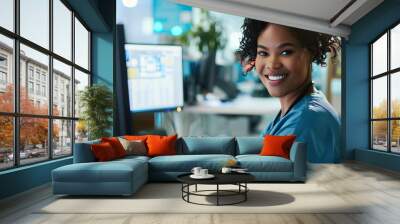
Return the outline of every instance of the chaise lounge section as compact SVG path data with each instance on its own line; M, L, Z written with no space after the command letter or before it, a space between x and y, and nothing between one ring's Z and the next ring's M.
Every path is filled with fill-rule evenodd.
M256 181L267 182L283 181L288 182L304 182L306 178L306 148L304 143L296 142L291 146L290 159L274 156L259 156L263 143L263 138L259 137L183 137L176 140L176 155L171 155L151 157L143 156L128 156L121 159L104 162L97 162L89 146L100 142L96 141L75 144L74 163L69 165L58 168L52 171L53 183L53 194L82 195L132 195L143 185L149 181L155 182L166 181L176 181L176 177L181 174L190 172L192 168L198 166L206 168L213 172L217 172L231 160L236 160L241 167L246 169L256 177Z

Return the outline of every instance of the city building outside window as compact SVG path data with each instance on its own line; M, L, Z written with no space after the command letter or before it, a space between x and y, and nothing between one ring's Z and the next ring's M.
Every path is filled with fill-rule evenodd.
M4 8L13 9L10 15L16 17L13 21L18 21L16 29L0 24L5 29L0 29L0 84L4 82L4 87L0 87L0 122L2 126L0 130L0 170L9 169L29 164L37 163L53 159L72 155L74 142L88 139L85 125L78 124L79 114L70 106L79 103L79 92L89 85L90 75L90 32L87 27L78 17L69 5L60 0L36 0L34 1L19 1L19 4L15 4L11 1L0 2L0 7ZM15 85L14 76L18 79L18 89ZM62 103L56 102L62 93ZM63 82L62 86L58 85L60 80ZM19 57L19 62L13 59ZM19 90L19 94L14 93Z
M42 74L41 78L42 76L42 82L46 82L46 78L47 74L43 73Z
M400 24L397 24L390 28L370 44L371 65L370 84L371 107L370 120L370 134L371 138L370 145L370 149L394 153L400 153L400 92L397 87L400 86Z
M34 70L32 66L29 66L29 72L28 70L29 78L29 79L33 80L34 78Z
M32 81L29 81L28 84L28 88L29 94L33 94L34 92L34 85Z
M0 54L0 87L0 91L4 91L6 87L7 81L7 56L3 54Z
M36 80L39 81L40 81L40 71L38 68L36 71Z
M7 75L5 71L1 71L0 69L0 84L5 85L6 85L7 81Z
M45 98L46 94L46 86L43 86L42 84L42 96L44 96Z
M7 67L7 59L6 55L2 54L0 54L0 67L5 68Z

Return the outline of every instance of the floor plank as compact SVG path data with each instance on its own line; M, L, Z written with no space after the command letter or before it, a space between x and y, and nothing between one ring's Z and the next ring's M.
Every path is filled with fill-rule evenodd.
M91 224L95 223L114 224L185 224L219 224L223 223L236 224L260 224L264 223L273 224L317 224L322 223L333 224L337 223L344 224L392 224L400 224L400 174L354 162L347 162L342 164L313 164L309 166L308 178L307 182L320 185L350 203L357 203L363 206L362 213L356 214L244 214L37 214L33 212L42 206L57 199L52 195L50 185L45 185L4 200L0 201L0 223L31 224L62 224L70 223Z

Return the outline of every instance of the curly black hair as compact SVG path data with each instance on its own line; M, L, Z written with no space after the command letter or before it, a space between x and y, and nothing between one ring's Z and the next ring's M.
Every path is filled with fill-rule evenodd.
M327 52L332 52L334 57L335 57L340 48L340 40L338 37L332 36L325 34L291 27L287 27L303 47L309 50L312 56L312 61L323 66L327 66L325 61ZM252 19L248 18L245 18L242 28L243 35L240 44L238 52L240 55L241 61L245 62L255 60L257 51L257 40L259 36L267 27L271 23Z

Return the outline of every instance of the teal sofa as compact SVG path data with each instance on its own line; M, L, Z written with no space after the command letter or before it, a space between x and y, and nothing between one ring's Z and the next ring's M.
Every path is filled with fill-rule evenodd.
M52 185L54 194L81 195L132 195L143 185L148 182L176 181L176 177L181 174L190 172L193 167L199 166L208 169L212 172L219 172L228 160L235 159L242 168L247 168L249 172L255 176L256 181L263 182L304 182L306 178L306 148L304 143L296 142L291 146L290 159L273 156L258 156L263 143L263 138L259 137L184 137L178 139L176 145L177 155L152 157L140 156L129 156L116 160L104 162L96 162L89 145L99 142L95 141L74 144L74 163L52 170Z

